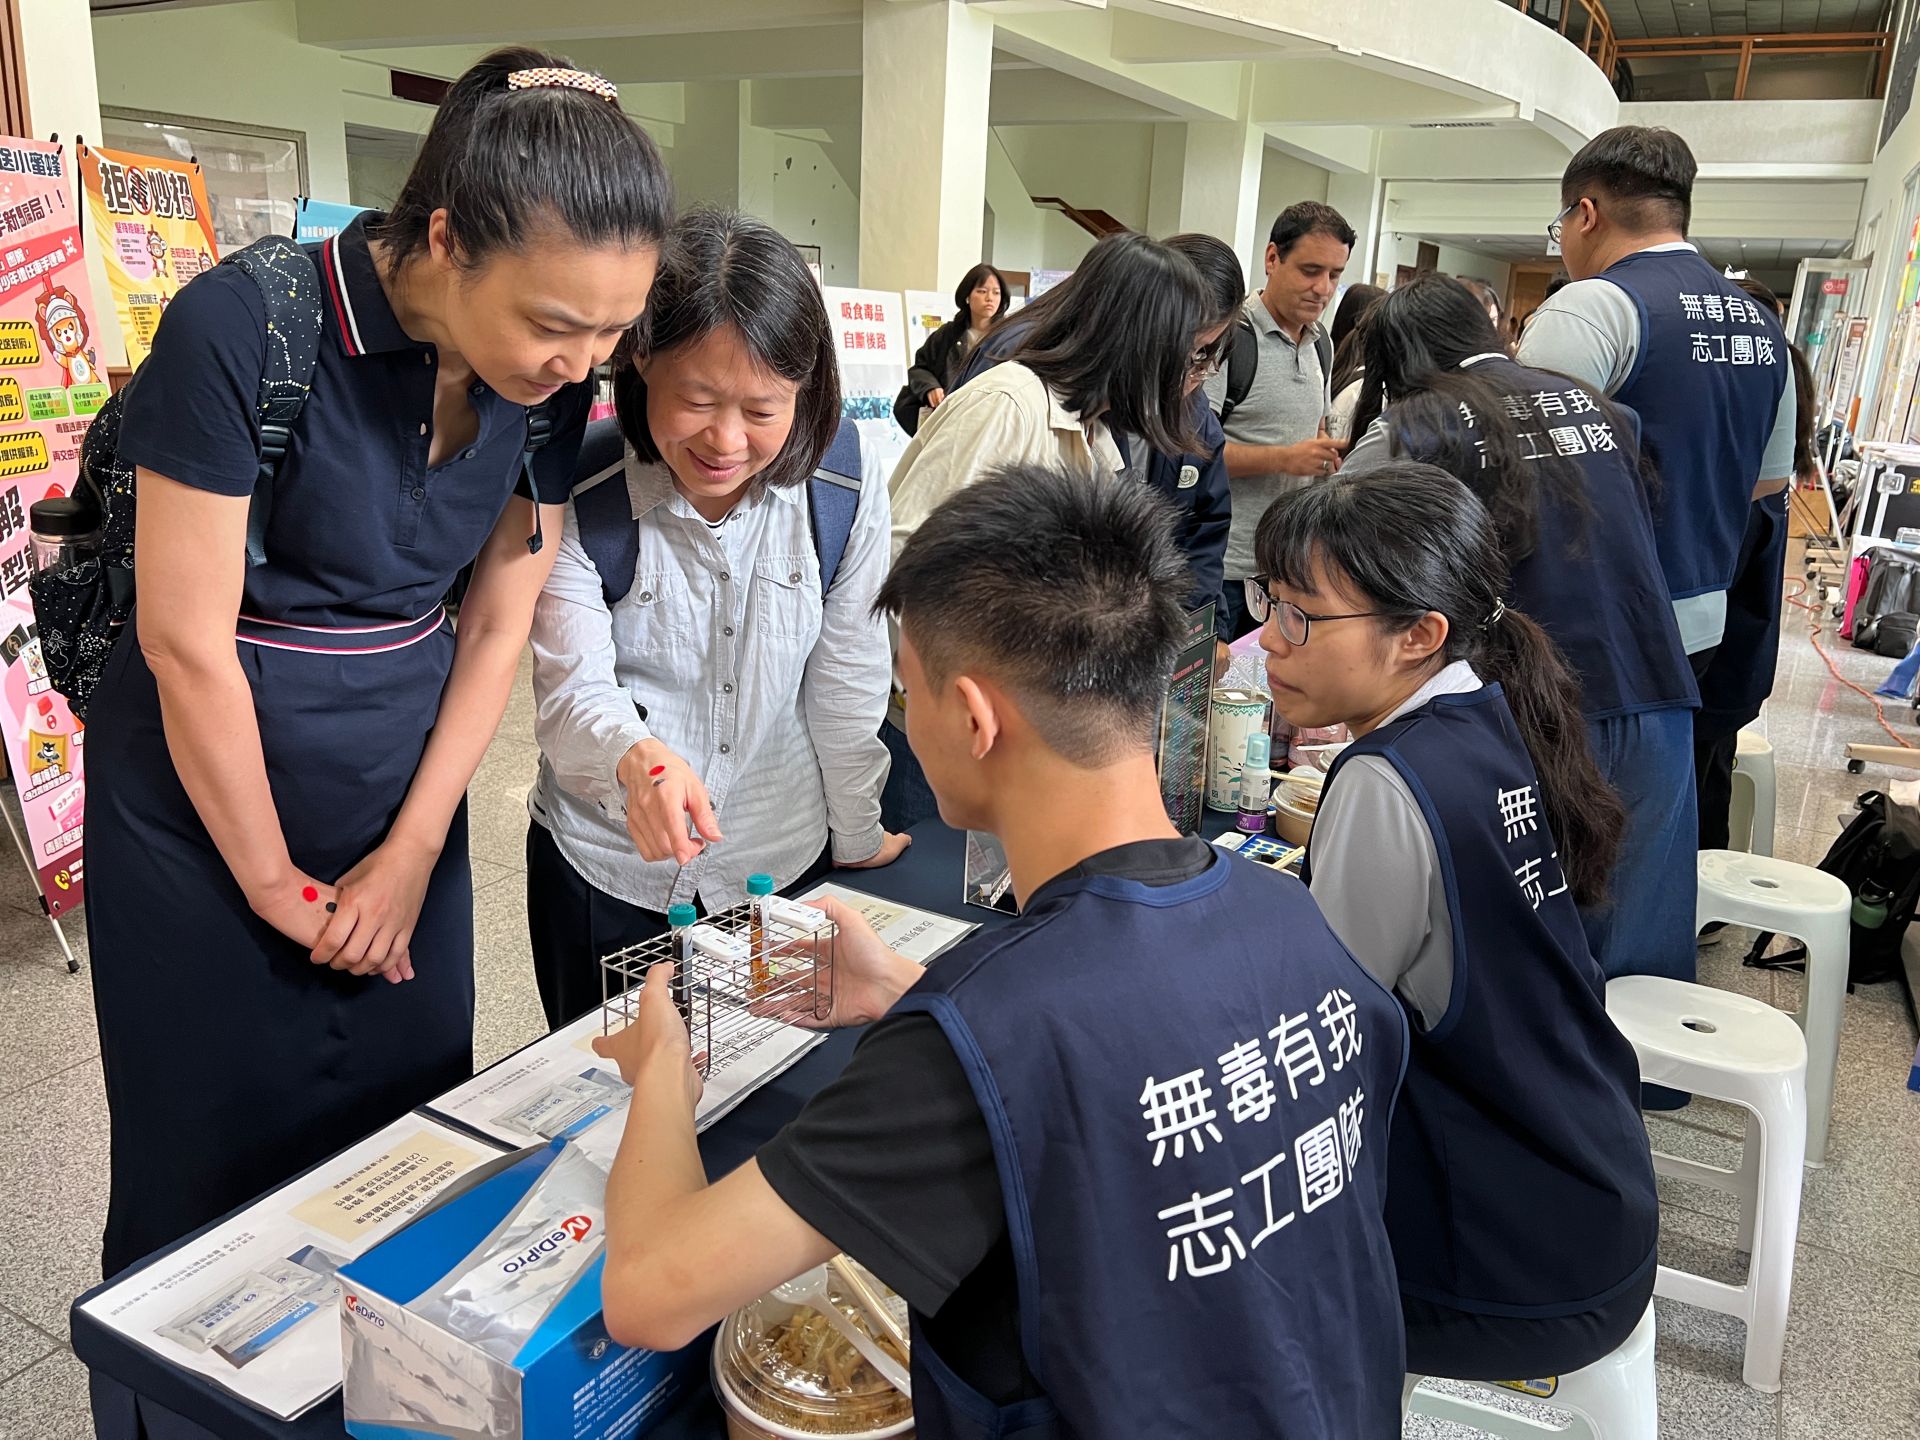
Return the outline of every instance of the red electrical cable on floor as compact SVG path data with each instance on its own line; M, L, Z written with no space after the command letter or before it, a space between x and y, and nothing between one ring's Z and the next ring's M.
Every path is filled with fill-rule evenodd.
M1873 706L1878 724L1899 747L1911 749L1915 748L1911 742L1893 729L1886 719L1880 699L1843 675L1832 658L1818 640L1824 628L1816 619L1809 626L1808 635L1813 646L1835 679L1868 700ZM1796 580L1799 590L1783 593L1783 600L1818 617L1820 605L1802 600L1797 597L1806 592L1807 586L1805 580Z

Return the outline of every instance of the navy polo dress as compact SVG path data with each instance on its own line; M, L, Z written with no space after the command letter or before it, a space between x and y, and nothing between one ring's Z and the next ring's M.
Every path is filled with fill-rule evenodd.
M472 895L464 804L451 824L410 944L416 979L400 984L328 970L253 913L179 781L165 737L155 680L131 636L116 647L93 703L89 727L88 930L111 1127L111 1195L102 1262L110 1275L466 1078L472 1072L473 976ZM332 883L382 842L404 801L438 712L456 646L441 601L520 491L528 412L477 382L469 395L480 426L470 447L429 468L437 351L403 332L373 269L363 216L335 240L308 249L323 277L323 331L314 383L275 486L265 565L248 570L237 646L253 695L271 791L294 865ZM259 452L254 403L267 339L260 295L246 276L224 265L195 280L172 303L125 403L121 458L196 488L236 497L252 491ZM532 480L546 503L563 502L591 398L585 383L556 396L554 438L535 455Z

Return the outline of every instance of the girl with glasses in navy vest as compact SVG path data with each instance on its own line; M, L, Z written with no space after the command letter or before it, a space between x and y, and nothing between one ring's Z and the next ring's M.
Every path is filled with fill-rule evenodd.
M1461 479L1488 506L1511 575L1503 599L1536 621L1560 650L1580 683L1580 711L1596 764L1627 807L1629 830L1608 880L1609 901L1581 912L1590 947L1607 978L1636 972L1692 980L1695 966L1695 851L1697 846L1692 747L1698 694L1660 571L1634 415L1569 377L1525 367L1508 358L1478 298L1449 276L1425 275L1387 296L1370 318L1365 409L1389 408L1342 468L1357 476L1395 456L1432 463Z
M1412 1372L1473 1379L1563 1374L1614 1350L1642 1318L1654 1285L1657 1205L1633 1051L1605 1013L1603 976L1589 951L1576 906L1601 899L1626 817L1589 755L1575 681L1538 625L1504 601L1510 586L1493 516L1459 481L1430 465L1400 461L1283 495L1260 521L1249 601L1266 615L1261 637L1276 710L1297 726L1349 725L1357 738L1329 771L1307 858L1308 883L1332 927L1358 960L1397 993L1413 1024L1409 1070L1391 1131L1388 1212Z
M112 1187L103 1262L109 1275L467 1078L472 1072L473 911L464 792L501 720L555 540L591 397L590 375L645 307L672 201L660 155L605 81L541 51L508 48L486 57L450 87L391 213L364 215L308 255L317 270L317 365L273 489L262 564L247 565L249 514L262 451L257 405L271 335L261 291L234 266L212 268L173 300L125 400L119 459L138 468L136 635L115 646L89 714L88 927L112 1134ZM441 602L471 563L457 634ZM534 408L551 437L536 449Z

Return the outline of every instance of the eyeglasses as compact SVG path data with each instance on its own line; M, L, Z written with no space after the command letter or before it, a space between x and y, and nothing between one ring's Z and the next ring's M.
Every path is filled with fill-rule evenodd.
M1565 207L1546 228L1546 233L1549 240L1553 245L1557 246L1561 244L1562 235L1565 218L1579 207L1580 199Z
M1250 616L1263 625L1270 616L1274 617L1280 635L1289 645L1301 646L1307 643L1312 623L1337 621L1356 618L1375 618L1388 612L1355 612L1344 614L1312 614L1289 602L1274 600L1268 589L1271 576L1257 575L1244 580L1246 603Z
M1221 365L1229 338L1224 335L1211 344L1197 349L1190 356L1188 362L1188 372L1191 377L1205 379L1217 371Z

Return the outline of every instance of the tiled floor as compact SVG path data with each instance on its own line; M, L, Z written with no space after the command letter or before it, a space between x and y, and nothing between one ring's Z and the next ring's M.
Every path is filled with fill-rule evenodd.
M1658 1305L1662 1435L1670 1440L1920 1439L1920 1099L1904 1089L1916 1035L1898 986L1858 991L1848 1002L1828 1168L1808 1175L1782 1393L1762 1396L1740 1383L1741 1325L1664 1301ZM69 977L19 866L0 854L0 1158L0 1440L73 1440L90 1434L84 1370L66 1347L66 1305L91 1280L107 1190L103 1097L87 976ZM479 972L478 1058L484 1064L541 1033L524 924L524 794L536 764L525 671L504 724L471 791ZM1776 749L1779 774L1778 854L1791 860L1817 861L1856 792L1891 775L1846 776L1840 750L1847 740L1884 740L1866 702L1836 682L1805 637L1805 612L1790 611L1775 697L1762 724ZM1734 1222L1723 1198L1687 1185L1665 1189L1662 1255L1688 1268L1735 1279ZM1745 937L1733 932L1701 956L1701 980L1791 1006L1797 977L1741 968ZM1706 1158L1728 1155L1738 1131L1732 1110L1700 1101L1680 1120L1653 1121L1661 1145ZM1872 686L1891 664L1839 645L1833 652L1843 674ZM1414 1419L1408 1435L1463 1437L1475 1433ZM1920 732L1897 710L1895 728L1919 741ZM84 954L82 925L68 933Z

